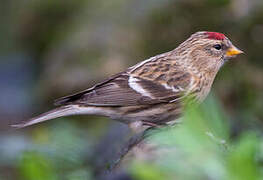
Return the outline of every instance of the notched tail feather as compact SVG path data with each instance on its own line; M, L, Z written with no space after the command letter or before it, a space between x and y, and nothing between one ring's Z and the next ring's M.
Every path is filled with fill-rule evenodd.
M79 108L74 105L68 105L70 106L65 106L59 107L57 108L42 114L36 117L32 118L27 121L18 124L12 125L10 126L16 128L21 128L25 127L38 123L49 120L54 119L60 117L68 116L76 114L77 108Z

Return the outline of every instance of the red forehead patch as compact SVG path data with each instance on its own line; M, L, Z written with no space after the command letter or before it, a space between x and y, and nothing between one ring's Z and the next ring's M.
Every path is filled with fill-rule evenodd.
M222 40L224 40L225 39L225 35L221 33L213 32L206 32L206 36L207 35L209 39Z

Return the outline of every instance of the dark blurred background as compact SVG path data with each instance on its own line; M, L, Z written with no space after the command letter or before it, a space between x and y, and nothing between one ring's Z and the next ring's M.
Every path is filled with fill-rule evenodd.
M109 0L68 0L64 1L50 0L1 0L0 5L0 108L0 179L94 179L107 164L107 159L111 159L121 143L126 140L129 131L125 125L104 118L92 116L81 116L62 118L19 130L10 129L9 125L29 118L52 108L54 99L91 87L95 83L140 61L155 55L171 50L195 32L204 30L222 32L238 47L246 53L238 57L224 66L216 78L212 91L228 118L230 126L230 136L233 140L244 131L250 130L262 134L263 112L263 4L263 0L155 0Z

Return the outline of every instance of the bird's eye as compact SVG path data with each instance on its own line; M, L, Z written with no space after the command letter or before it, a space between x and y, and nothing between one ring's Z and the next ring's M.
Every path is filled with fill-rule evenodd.
M222 46L219 44L217 44L213 46L215 49L220 50L222 49Z

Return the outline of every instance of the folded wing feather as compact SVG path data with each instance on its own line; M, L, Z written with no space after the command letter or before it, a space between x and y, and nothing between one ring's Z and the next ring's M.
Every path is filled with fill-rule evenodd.
M107 80L103 83L96 85L92 88L82 92L69 96L59 99L55 102L56 105L79 104L87 105L92 106L129 106L149 104L154 104L172 101L178 99L182 96L183 92L179 91L174 91L170 88L158 83L137 77L132 77L131 75L124 73ZM131 77L133 79L131 82Z

